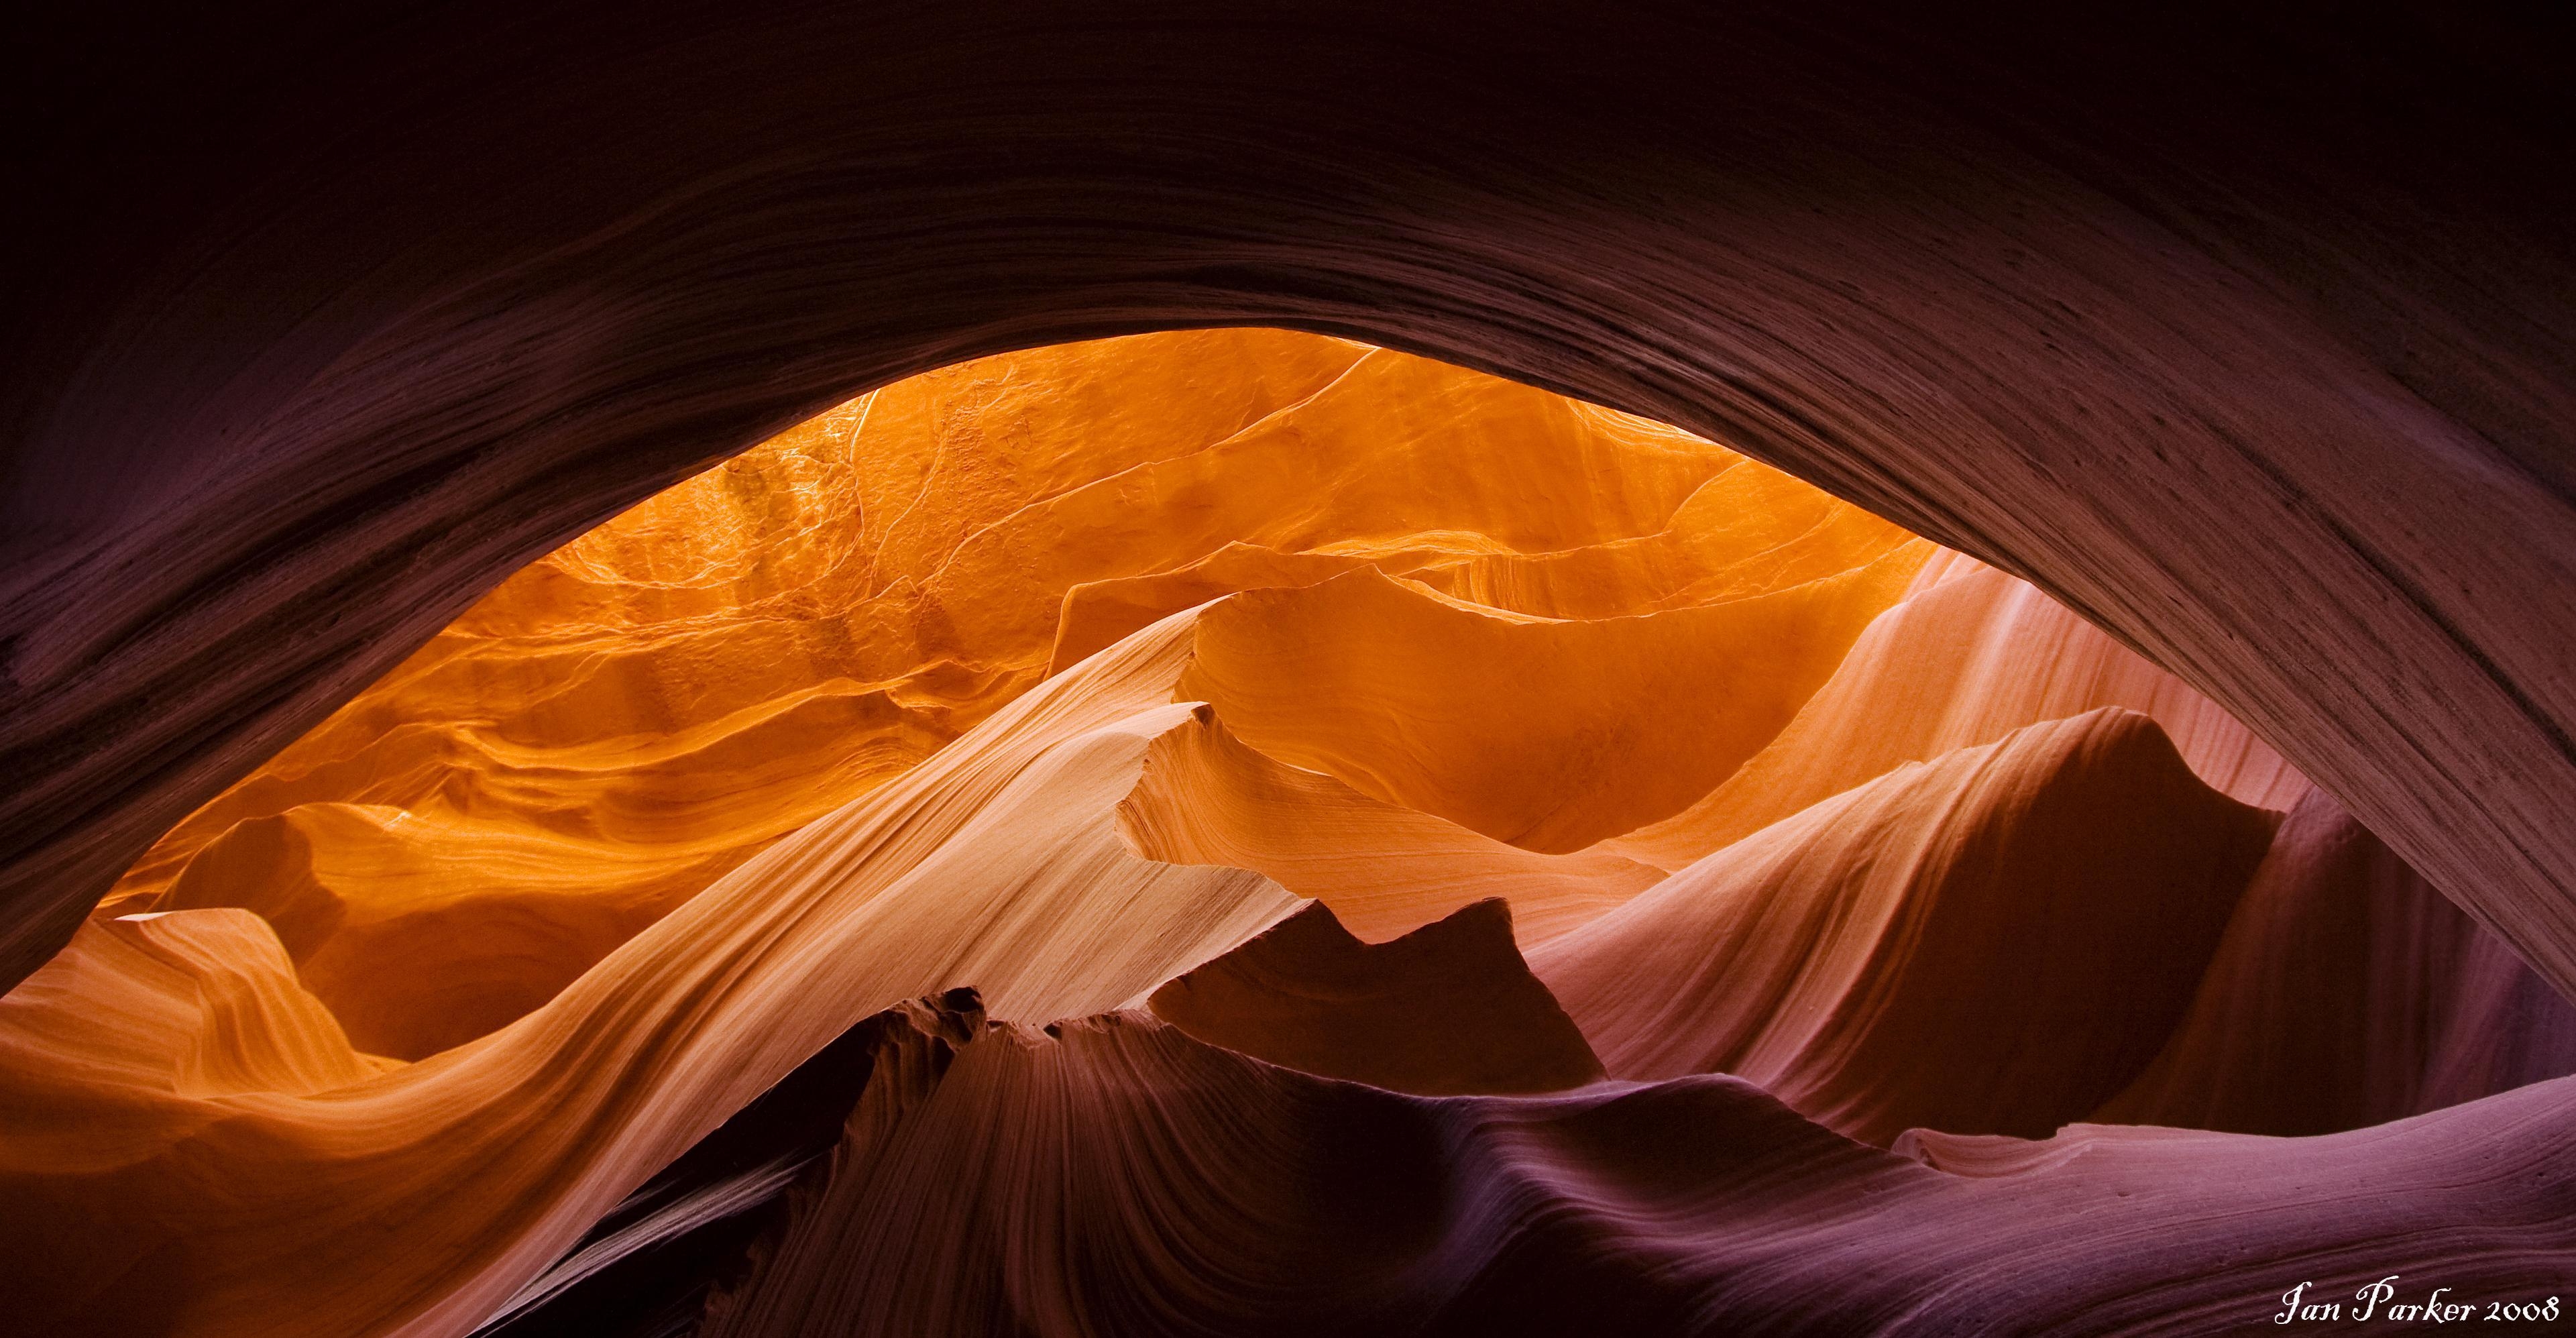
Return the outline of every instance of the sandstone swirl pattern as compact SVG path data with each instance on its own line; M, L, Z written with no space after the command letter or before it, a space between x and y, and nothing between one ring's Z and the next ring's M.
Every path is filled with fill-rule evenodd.
M2032 589L1684 432L1436 363L1320 336L1218 329L1062 346L963 364L874 391L656 499L526 569L321 726L168 833L57 957L0 1001L0 1261L18 1317L42 1332L200 1335L1236 1333L2202 1331L2260 1320L2287 1285L2408 1271L2502 1294L2576 1264L2576 1011L2237 721Z

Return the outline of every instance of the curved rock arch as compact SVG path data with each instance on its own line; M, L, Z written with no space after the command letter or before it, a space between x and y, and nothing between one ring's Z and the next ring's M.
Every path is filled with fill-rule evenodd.
M987 351L1164 326L1267 323L1359 336L1690 426L2035 581L2234 710L2568 991L2576 982L2576 313L2561 50L2540 34L2415 11L2071 17L2041 10L1919 24L1859 3L1768 7L1131 6L1110 17L1033 4L915 14L680 7L522 19L498 4L140 34L116 24L35 56L30 225L11 278L0 592L0 986L32 970L154 835L328 711L518 565L650 492L853 391Z

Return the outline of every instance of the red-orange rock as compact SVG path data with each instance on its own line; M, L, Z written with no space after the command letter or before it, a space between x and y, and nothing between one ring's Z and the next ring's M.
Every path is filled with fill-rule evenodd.
M2269 844L2275 819L2201 785L2149 717L2109 707L1902 768L1718 852L1593 923L1532 950L1532 967L1573 1015L1615 1076L1645 1079L1708 1071L1743 1075L1829 1128L1882 1146L1910 1127L2041 1137L2114 1095L2153 1057L2185 1010L2238 897Z
M1348 1330L2222 1327L2283 1267L2358 1268L2395 1236L2482 1287L2573 1258L2559 1089L2506 1090L2576 1063L2540 978L2439 903L2237 720L2029 587L1679 430L1429 361L1312 335L1212 329L1050 348L963 363L859 397L543 558L162 842L65 949L0 1000L0 1270L16 1320L47 1331L227 1335L560 1331L1233 1332ZM2309 1132L2405 1114L2399 1123L2292 1141L2061 1124L2090 1115ZM2282 968L2304 938L2350 968L2328 989ZM2366 1168L2404 1158L2401 1205L2378 1207ZM2326 1070L2276 1062L2315 1039Z
M1229 953L1163 984L1147 1000L1152 1013L1201 1041L1300 1071L1422 1095L1536 1093L1581 1086L1606 1076L1579 1030L1522 962L1513 940L1509 903L1497 899L1477 902L1393 941L1370 945L1352 937L1323 905L1311 905Z

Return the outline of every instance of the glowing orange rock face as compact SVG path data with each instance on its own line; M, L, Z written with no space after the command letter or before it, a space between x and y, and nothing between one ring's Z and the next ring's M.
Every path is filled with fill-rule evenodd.
M1172 863L1226 865L1257 870L1299 894L1328 903L1344 926L1368 941L1395 938L1478 898L1498 897L1510 904L1519 943L1542 941L1591 919L1662 879L1663 871L1620 856L1591 851L1549 856L1506 844L1428 813L1373 799L1335 777L1291 766L1234 740L1212 708L1203 706L1191 725L1158 738L1138 785L1118 808L1122 832L1139 854Z
M414 1060L488 1032L542 1003L627 938L772 841L901 773L1038 681L1163 616L1236 590L1355 580L1231 613L1197 686L1280 758L1534 851L1567 851L1680 808L1774 732L1931 550L1901 531L1689 434L1435 363L1319 337L1219 330L1065 346L964 364L871 393L642 505L523 571L314 732L173 831L121 883L112 910L245 906L274 922L300 976L363 1051ZM1398 924L1360 915L1362 931L1387 936L1452 910L1460 899ZM1276 672L1281 637L1331 669ZM1440 722L1435 698L1471 707Z
M2371 1233L2331 1226L2357 1143L2077 1133L2024 1145L2087 1116L2303 1135L2440 1110L2409 1138L2524 1127L2539 1158L2576 1143L2576 1125L2510 1087L2576 1070L2576 1015L2233 719L2026 586L1685 433L1427 361L1308 335L1216 330L1066 346L969 363L872 392L640 507L528 568L319 728L169 834L63 953L0 1001L0 1287L37 1331L251 1335L556 1332L1399 1332L1433 1316L1629 1316L1646 1331L1708 1326L1713 1296L1747 1277L1811 1314L1934 1314L1962 1269L1923 1241L2061 1280L2034 1313L1947 1311L1962 1329L2102 1313L2203 1314L2275 1256L2361 1264ZM2540 1182L2510 1173L2529 1213L2457 1238L2500 1268L2560 1251ZM2429 1153L2409 1232L2459 1216L2462 1156ZM2121 1273L2156 1230L2215 1252L2169 1279ZM827 1090L791 1137L767 1106ZM2158 1185L2126 1218L2103 1195L2132 1182Z
M1444 817L1499 840L1542 852L1567 853L1671 815L1724 778L1780 730L1874 616L1901 595L1922 553L1901 551L1858 569L1762 596L1634 616L1562 621L1510 617L1423 594L1375 572L1357 572L1297 590L1249 592L1210 610L1202 622L1202 653L1181 691L1211 704L1245 742L1286 762L1342 778L1374 797Z

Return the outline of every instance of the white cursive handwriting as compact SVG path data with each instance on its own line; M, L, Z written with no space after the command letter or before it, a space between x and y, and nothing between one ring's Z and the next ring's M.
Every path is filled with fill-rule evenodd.
M2421 1302L2397 1302L2399 1275L2392 1274L2364 1286L2355 1294L2349 1318L2357 1323L2374 1320L2450 1323L2478 1318L2480 1303L2445 1300L2452 1288L2436 1288ZM2296 1322L2339 1321L2347 1318L2345 1302L2310 1298L2314 1282L2302 1282L2281 1296L2282 1310L2271 1318L2274 1324L2286 1325ZM2554 1296L2539 1301L2484 1301L2484 1320L2556 1321L2560 1315L2560 1299Z

